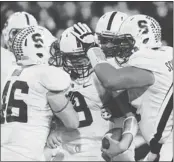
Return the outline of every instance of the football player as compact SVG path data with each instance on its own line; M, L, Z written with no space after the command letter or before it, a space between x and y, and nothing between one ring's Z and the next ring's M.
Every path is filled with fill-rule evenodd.
M127 14L121 12L111 11L113 12L108 12L101 16L97 23L95 31L95 40L96 42L103 51L108 61L112 65L116 68L121 68L121 67L116 61L114 57L114 53L118 51L115 50L117 49L115 43L115 37L117 36L120 27L123 22L128 16ZM124 118L118 118L113 120L118 120L110 123L110 129L115 128L113 127L118 127L122 126L122 125ZM119 95L121 91L118 94L118 90L117 92L112 92L112 96L116 97L117 96ZM98 83L95 84L96 88L100 88L99 87ZM124 96L124 103L126 99L124 94Z
M12 53L6 49L2 47L1 48L1 96L2 94L2 90L4 86L5 82L6 84L6 79L9 73L11 73L10 71L14 70L13 69L13 65L15 69L15 66L17 66L16 64L16 60L13 54L14 53Z
M120 12L112 11L113 12L108 12L101 16L101 17L98 21L95 30L95 40L96 42L103 51L106 57L108 62L117 69L126 66L127 62L124 62L124 60L116 55L118 49L121 49L117 47L118 45L117 35L119 34L119 30L121 25L126 18L128 18L128 15L124 13ZM127 107L129 110L126 111L130 111L135 112L135 110L129 103L129 98L127 92L128 91L119 91L119 93L114 91L112 91L112 96L117 96L117 110L114 106L115 111L111 111L118 115L119 113L119 108L122 110ZM118 116L114 118L112 116L112 122L110 122L110 129L123 127L122 126L125 118L123 113L121 113L121 117ZM142 145L146 143L144 139L141 135L141 131L138 131L138 133L134 141L135 146L137 149ZM106 114L107 110L103 109L101 110ZM99 88L99 85L96 84L96 87ZM141 156L145 156L142 153ZM122 61L121 65L119 62L121 62ZM120 104L121 104L119 107L118 106Z
M4 25L4 27L2 31L2 38L5 46L3 48L1 45L1 72L2 70L1 77L1 89L3 89L4 85L4 84L6 81L7 75L12 72L9 71L13 70L17 66L15 62L16 62L14 55L10 52L12 52L11 44L12 46L12 41L16 34L22 29L29 26L37 26L38 24L36 19L30 14L26 12L15 12L9 17ZM7 48L8 50L4 49Z
M45 34L43 34L43 27L35 26L30 26L20 31L15 37L12 44L12 49L17 61L18 68L14 70L6 83L2 97L1 122L1 161L36 161L43 160L43 151L50 128L53 113L60 119L68 130L75 129L79 126L79 121L77 112L74 109L69 97L66 94L70 86L70 78L67 73L59 68L53 66L49 66L48 63L50 56L47 46L47 38Z
M117 46L115 37L116 37L119 31L120 27L123 22L128 16L126 13L113 11L112 12L108 12L101 16L97 23L95 30L95 39L96 43L100 46L104 53L107 59L114 67L119 68L121 67L119 63L118 65L117 59L114 54L117 53ZM123 63L122 65L124 65Z
M173 104L173 64L172 65L173 57L172 53L174 48L166 46L162 46L161 39L161 28L158 22L150 16L144 15L134 15L126 19L121 26L117 37L118 43L118 47L120 48L116 54L123 61L119 61L120 64L127 62L128 66L118 69L115 68L108 63L102 50L98 47L94 47L94 38L93 40L89 29L87 30L83 27L84 32L74 33L74 34L83 44L87 51L87 54L98 78L104 87L111 91L126 89L128 90L131 103L137 110L137 113L141 115L141 119L139 125L142 134L146 141L150 146L151 152L147 155L146 160L153 161L157 159L169 161L172 160L173 154L171 139L173 135L173 116L172 112ZM112 156L120 153L120 150L109 150L106 149L102 151L112 157ZM115 142L115 147L118 148L119 144Z
M47 145L51 148L55 148L55 144L58 142L55 136L61 136L62 140L62 147L69 152L69 156L67 154L63 160L84 161L103 160L101 156L100 150L102 137L109 128L108 122L104 120L101 116L101 112L102 103L98 92L94 85L93 76L94 74L89 60L84 50L82 45L70 31L74 30L72 27L65 30L62 34L60 41L60 49L62 56L63 64L63 68L66 72L70 74L72 82L71 85L70 93L73 97L80 96L80 100L85 103L80 107L79 105L75 110L78 112L80 123L78 130L71 132L62 131L59 126L57 132L53 131L53 134L49 135Z
M117 60L114 55L117 51L117 45L115 39L115 38L119 32L119 29L124 20L129 16L125 13L113 11L112 12L108 12L101 16L97 23L95 31L95 38L96 42L103 51L106 57L108 62L117 69L122 67L126 64L120 65L117 61ZM122 128L124 121L126 117L126 114L132 110L132 106L129 104L129 100L128 96L127 91L114 91L113 90L112 95L115 99L117 102L115 103L111 102L112 105L115 105L111 107L111 111L109 107L109 111L110 111L112 115L110 121L111 121L109 126L111 131L114 128ZM138 139L142 139L138 136L136 136L136 142L134 139L134 141L129 149L130 151L125 152L123 156L123 153L119 158L118 156L114 158L114 161L120 161L120 158L122 157L122 160L133 161L135 161L135 157L134 148L140 145L140 142L142 145L142 140L144 143L144 139L140 140ZM102 109L102 116L107 114L108 108L104 109ZM98 84L95 84L96 88L100 88ZM113 115L114 114L120 114L118 117L118 115ZM122 113L120 113L120 108ZM125 110L122 109L124 108Z

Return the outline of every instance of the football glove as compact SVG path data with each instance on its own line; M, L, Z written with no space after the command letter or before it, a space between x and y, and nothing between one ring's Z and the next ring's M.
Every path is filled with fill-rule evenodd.
M94 35L93 35L91 30L87 25L83 23L83 24L79 22L80 23L78 23L73 26L74 28L74 30L70 32L82 43L82 45L83 47L86 52L92 47L96 47L98 45L95 42Z

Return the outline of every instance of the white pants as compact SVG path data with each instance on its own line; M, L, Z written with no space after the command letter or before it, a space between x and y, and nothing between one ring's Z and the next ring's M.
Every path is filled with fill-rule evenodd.
M23 125L19 123L10 123L12 124L5 125L1 125L1 156L3 160L1 161L7 161L5 160L12 161L36 161L40 160L41 155L43 154L43 150L45 145L46 139L48 135L49 131L49 129L44 127L35 127L27 125Z
M22 153L18 152L16 152L22 148L20 147L21 148L14 146L10 146L6 147L1 147L1 161L34 161L39 160L33 157L32 159L31 155L32 154L26 151L28 150L25 150L25 153L27 153L26 155ZM28 153L28 157L27 155ZM24 153L24 150L23 151Z
M104 161L104 160L101 155L101 142L98 141L97 143L96 141L96 145L86 146L89 144L85 145L82 145L81 147L81 151L76 153L70 153L66 150L59 147L56 149L51 149L47 147L45 147L44 153L46 162L47 161Z

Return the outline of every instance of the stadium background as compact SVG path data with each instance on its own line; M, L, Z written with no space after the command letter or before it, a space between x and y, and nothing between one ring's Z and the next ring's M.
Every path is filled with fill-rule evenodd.
M2 31L4 24L8 17L10 15L15 12L20 11L25 11L33 14L38 21L40 25L46 27L51 31L53 35L59 38L61 33L68 27L79 21L87 23L94 31L97 22L100 16L101 16L106 12L115 10L116 11L120 11L125 12L130 15L142 13L140 14L146 14L155 18L160 24L162 28L162 32L163 44L173 46L173 2L144 2L140 1L134 2L117 2L111 1L103 2L105 1L97 2L91 2L93 1L87 2L50 2L52 1L46 2L7 2L3 1L5 2L1 2L1 31Z

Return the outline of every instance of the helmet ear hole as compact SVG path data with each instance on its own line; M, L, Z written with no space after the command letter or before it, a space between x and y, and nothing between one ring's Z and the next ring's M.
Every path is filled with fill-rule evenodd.
M143 40L143 44L146 44L149 40L149 38L147 38Z
M40 58L44 57L43 56L43 55L44 54L40 53L35 54Z

